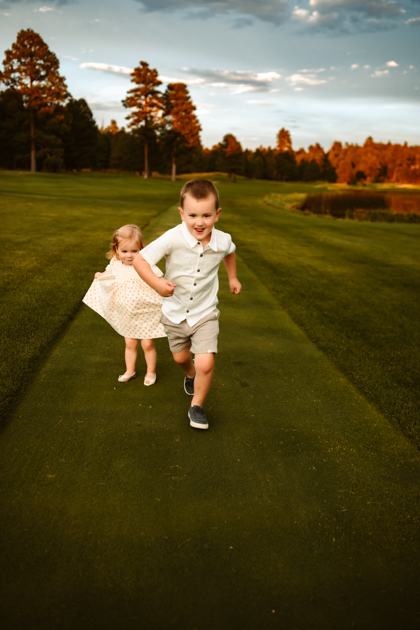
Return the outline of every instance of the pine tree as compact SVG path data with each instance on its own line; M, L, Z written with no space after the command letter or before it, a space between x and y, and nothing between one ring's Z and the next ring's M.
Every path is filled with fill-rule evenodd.
M91 111L87 103L84 99L70 99L66 107L66 114L68 127L67 132L63 134L64 158L66 170L79 170L85 168L92 168L96 166L96 154L99 131Z
M162 84L159 79L157 70L149 68L149 64L141 60L140 65L133 70L131 82L138 86L128 91L126 99L122 101L124 107L129 108L134 110L126 117L130 121L128 126L134 130L141 131L144 139L144 177L148 178L149 174L148 147L151 138L151 134L162 125L162 118L164 103L162 94L157 88Z
M231 181L232 174L242 175L244 171L244 161L243 150L241 145L234 135L230 134L224 135L224 137L220 147L223 151L225 155L225 165L228 175L228 181Z
M37 115L54 113L55 108L64 102L68 96L67 86L64 79L59 73L59 62L56 56L38 34L31 29L19 31L16 41L11 49L5 51L4 70L0 74L0 80L9 88L21 94L26 109L29 115L30 125L31 165L31 171L36 172L36 152L35 123Z
M164 95L165 109L165 133L164 142L171 147L172 169L172 174L171 178L174 182L176 178L176 169L177 155L180 150L185 147L192 148L201 146L200 135L201 127L195 113L196 108L193 104L186 85L180 82L168 85Z
M283 127L278 133L277 138L277 152L291 152L293 151L292 147L292 143L291 139L290 132Z

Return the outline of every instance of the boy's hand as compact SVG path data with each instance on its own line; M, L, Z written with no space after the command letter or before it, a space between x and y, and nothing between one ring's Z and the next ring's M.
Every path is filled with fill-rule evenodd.
M229 281L230 289L231 293L234 294L239 295L241 291L242 286L238 279L236 278L234 278Z
M177 285L169 281L162 278L161 280L160 278L157 288L158 293L163 297L169 297L173 295L175 288Z

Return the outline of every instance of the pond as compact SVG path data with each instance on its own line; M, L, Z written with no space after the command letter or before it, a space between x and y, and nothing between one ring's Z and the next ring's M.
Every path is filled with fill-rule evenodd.
M370 220L403 220L412 220L416 222L420 221L420 191L359 191L354 190L334 193L309 194L299 209L316 214L329 215L339 218Z
M388 207L395 213L411 213L420 214L420 194L410 193L399 193L401 194L385 195L385 199Z

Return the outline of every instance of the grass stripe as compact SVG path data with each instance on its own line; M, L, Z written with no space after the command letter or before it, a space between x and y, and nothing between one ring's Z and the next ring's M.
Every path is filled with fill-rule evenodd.
M83 307L55 347L15 412L2 440L0 482L2 530L0 583L4 597L0 618L6 628L112 629L116 627L161 629L302 628L415 628L418 611L418 485L420 481L420 455L390 423L372 407L296 326L253 272L239 259L239 274L245 290L238 298L228 295L226 277L221 275L221 337L214 385L208 400L210 431L197 433L188 426L187 411L189 400L182 389L182 375L171 359L164 340L158 340L159 366L157 386L144 388L140 378L124 386L115 381L123 365L123 341L91 310ZM173 208L150 225L149 237L159 233L177 215Z

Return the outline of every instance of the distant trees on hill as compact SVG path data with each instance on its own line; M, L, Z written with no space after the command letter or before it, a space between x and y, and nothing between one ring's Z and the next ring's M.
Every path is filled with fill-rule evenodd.
M128 129L120 128L114 120L105 128L99 128L85 99L74 99L68 92L64 77L60 76L58 59L37 33L29 29L19 32L15 43L6 51L0 78L5 88L0 94L0 168L53 171L114 170L141 172L147 178L153 170L174 177L177 173L221 171L227 173L230 180L238 175L254 178L284 181L323 181L344 183L397 182L420 183L420 146L375 143L370 136L362 146L335 142L327 152L317 143L306 149L293 150L290 132L284 128L278 131L275 148L261 146L255 150L244 149L236 137L229 133L211 149L202 147L200 136L201 127L187 86L182 82L168 84L165 92L161 92L158 71L142 60L132 73L133 88L129 89L123 103L128 110Z

